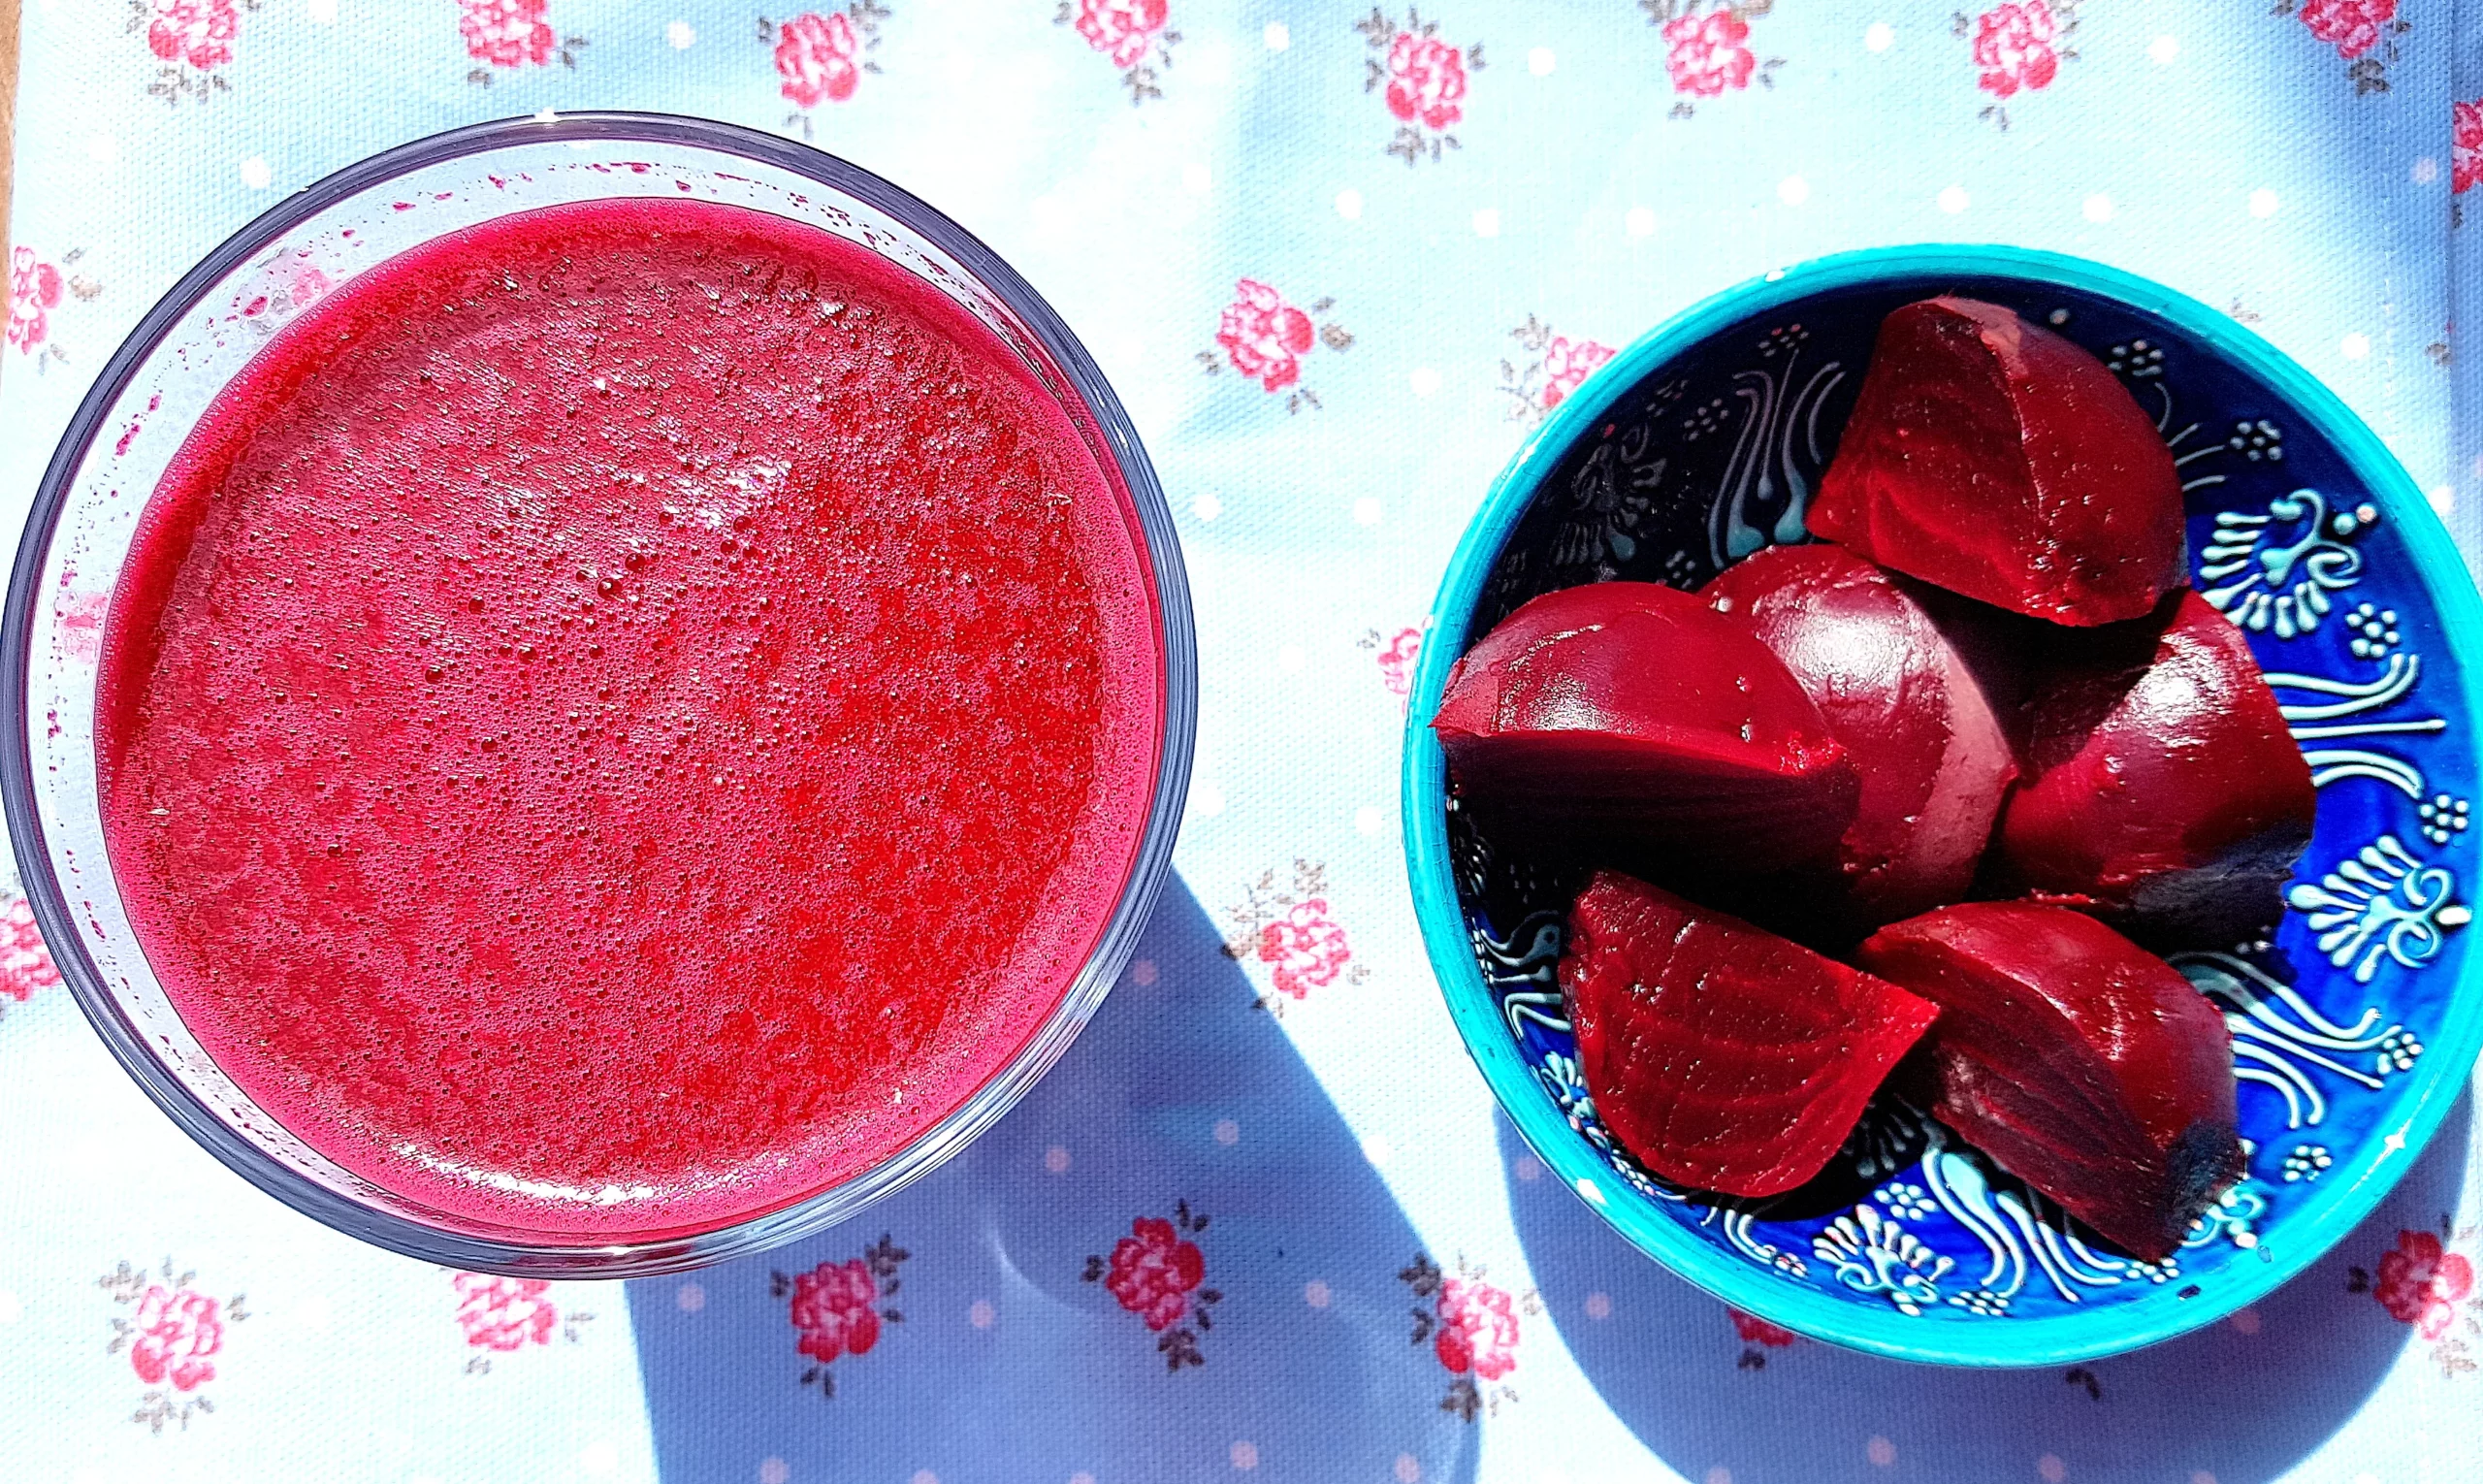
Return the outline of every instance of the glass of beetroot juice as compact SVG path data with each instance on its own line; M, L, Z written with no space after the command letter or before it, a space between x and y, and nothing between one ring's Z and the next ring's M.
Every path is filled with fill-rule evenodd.
M919 201L835 157L743 128L658 115L607 113L493 123L428 139L352 166L274 209L212 253L145 317L81 405L42 484L7 596L0 781L23 883L63 975L124 1068L198 1142L267 1192L338 1229L424 1260L524 1274L624 1276L708 1264L822 1229L937 1166L997 1118L1059 1056L1118 976L1168 867L1190 761L1196 663L1182 566L1164 497L1120 403L1065 325L991 250Z

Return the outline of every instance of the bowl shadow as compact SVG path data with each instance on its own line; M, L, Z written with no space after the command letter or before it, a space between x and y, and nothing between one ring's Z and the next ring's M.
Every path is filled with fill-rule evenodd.
M789 1478L995 1481L1228 1477L1246 1458L1253 1480L1472 1479L1479 1431L1442 1406L1445 1374L1427 1350L1408 1346L1405 1291L1397 1276L1421 1244L1353 1137L1181 880L1169 880L1129 970L1065 1057L1018 1106L953 1161L853 1221L779 1250L697 1273L627 1284L660 1469L669 1484ZM1154 1331L1108 1288L1114 1247L1141 1218L1183 1224L1205 1266L1178 1317ZM864 1264L882 1239L881 1321L864 1354L803 1355L787 1279Z
M2073 1477L2088 1484L2210 1476L2220 1484L2263 1484L2288 1472L2356 1413L2413 1339L2412 1326L2395 1320L2356 1281L2405 1229L2436 1230L2456 1207L2469 1152L2471 1093L2452 1109L2437 1137L2380 1207L2338 1246L2263 1301L2222 1322L2144 1350L2064 1369L1977 1371L1910 1364L1776 1334L1747 1340L1724 1305L1644 1256L1552 1178L1507 1181L1521 1242L1553 1322L1598 1394L1647 1447L1686 1479L1713 1478L1721 1468L1734 1484L1809 1484L1835 1479ZM1504 1163L1519 1176L1540 1171L1505 1118L1499 1129ZM2048 1454L2067 1467L2062 1476L2037 1467Z

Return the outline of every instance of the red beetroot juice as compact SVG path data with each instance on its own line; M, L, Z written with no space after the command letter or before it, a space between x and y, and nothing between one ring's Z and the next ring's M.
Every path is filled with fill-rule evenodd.
M349 1171L459 1217L556 1235L649 1234L713 1226L810 1195L898 1151L1007 1064L1066 993L1127 880L1149 807L1163 705L1151 577L1132 509L1068 416L998 338L947 297L855 244L752 210L637 199L557 207L500 219L380 264L285 328L220 397L158 485L111 611L98 714L106 840L140 942L176 1008L220 1068L291 1131Z

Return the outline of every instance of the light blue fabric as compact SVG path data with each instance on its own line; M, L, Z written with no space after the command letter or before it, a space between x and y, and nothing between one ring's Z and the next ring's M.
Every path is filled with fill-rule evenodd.
M922 195L994 244L1050 299L1116 380L1174 497L1196 592L1204 676L1200 760L1179 872L1139 965L1068 1061L1003 1125L951 1168L854 1225L772 1257L619 1291L561 1284L543 1342L471 1343L452 1278L311 1229L192 1150L121 1079L56 986L0 1004L0 1474L13 1479L892 1481L1269 1479L1809 1481L1827 1478L2406 1483L2483 1476L2483 1308L2464 1296L2401 1322L2413 1232L2483 1263L2469 1105L2370 1224L2243 1322L2080 1371L1960 1376L1743 1335L1719 1306L1634 1255L1522 1154L1462 1051L1423 963L1395 842L1399 695L1388 684L1462 526L1580 341L1614 347L1703 295L1790 260L1923 239L2010 242L2095 256L2232 309L2333 385L2391 442L2474 558L2483 530L2474 358L2452 355L2452 288L2478 297L2475 223L2452 233L2451 94L2460 17L2444 0L2401 0L2358 58L2349 20L2387 0L2167 3L2053 5L2050 81L2002 100L1978 85L1979 15L1918 0L1745 6L1748 85L1701 98L1674 90L1664 31L1629 0L1364 7L1299 0L1170 0L1163 26L1123 67L1042 0L889 0L859 15L852 90L797 104L773 61L791 16L714 4L549 0L539 66L529 9L502 25L518 66L469 55L457 0L270 0L150 48L159 0L30 0L13 230L43 336L0 349L0 520L16 529L62 423L120 336L187 265L282 193L383 146L454 124L550 108L662 109L801 133ZM215 1407L149 1429L128 1343L109 1348L152 1285L242 1302L200 1388ZM860 1260L884 1232L906 1253L875 1342L808 1382L787 1279ZM1116 1300L1113 1255L1187 1210L1205 1275L1162 1331ZM1467 87L1404 123L1389 107L1398 33L1435 24ZM1299 371L1218 342L1237 301ZM1186 1327L1202 1363L1169 1370L1164 1337ZM192 37L231 56L191 66Z

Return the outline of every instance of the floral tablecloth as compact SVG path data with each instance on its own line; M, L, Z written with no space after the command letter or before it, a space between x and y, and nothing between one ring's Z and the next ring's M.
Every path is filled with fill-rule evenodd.
M2462 211L2483 164L2483 44L2448 0L866 0L798 13L684 0L28 0L0 417L0 520L15 530L60 427L110 349L188 264L284 192L374 150L453 124L547 109L624 106L712 115L809 139L910 186L996 245L1050 298L1117 380L1174 496L1197 597L1205 683L1198 765L1175 885L1125 982L1066 1062L1006 1122L948 1169L844 1229L758 1260L626 1287L522 1282L423 1267L330 1235L258 1195L183 1140L113 1068L53 976L20 901L0 926L0 1478L34 1481L1063 1481L1872 1479L2410 1484L2483 1477L2483 1210L2470 1100L2374 1218L2289 1288L2207 1334L2077 1370L1967 1374L1879 1362L1793 1339L1674 1281L1590 1219L1515 1142L1458 1044L1422 958L1403 878L1394 786L1403 699L1435 581L1483 488L1527 429L1628 339L1699 297L1781 263L1846 247L1920 240L2005 241L2101 257L2226 306L2331 381L2395 447L2473 557L2483 550L2483 446L2454 313L2483 276Z

